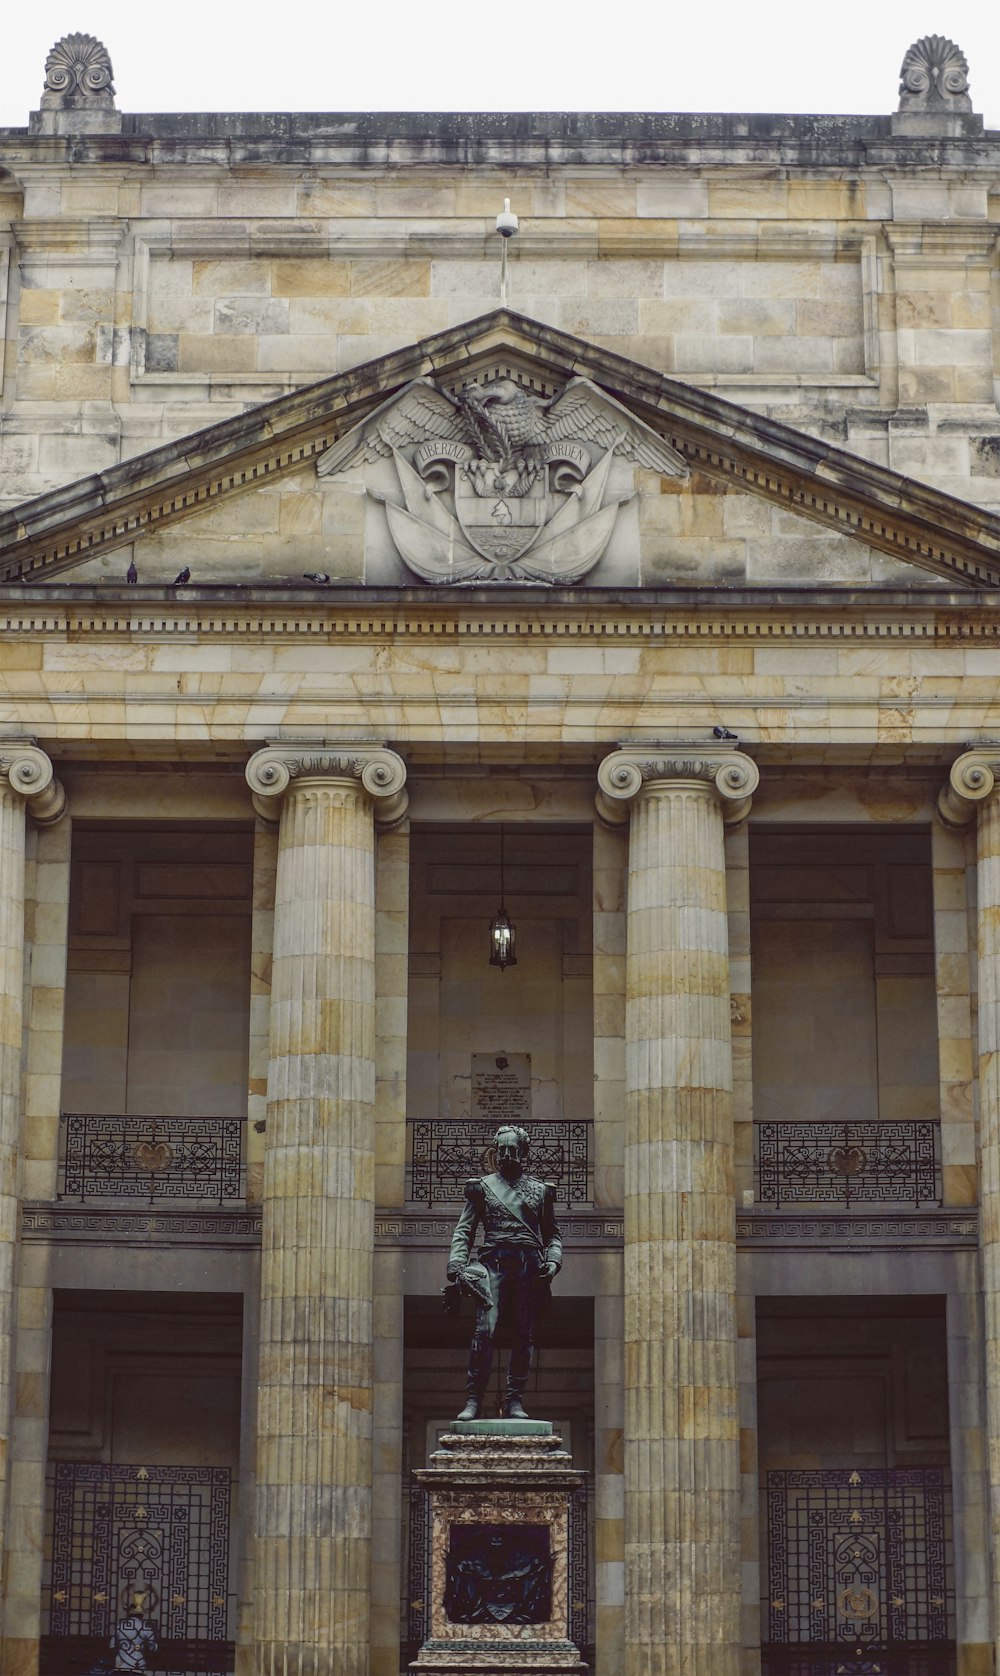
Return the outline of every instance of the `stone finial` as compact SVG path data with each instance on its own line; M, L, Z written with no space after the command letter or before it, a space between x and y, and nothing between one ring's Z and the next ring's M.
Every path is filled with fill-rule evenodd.
M753 793L759 782L759 771L751 758L739 750L703 741L673 741L625 744L603 760L599 767L596 805L599 816L610 826L625 824L629 817L629 806L647 782L670 781L709 785L720 803L726 825L738 824L749 812Z
M358 781L372 802L377 826L385 829L397 825L406 815L408 796L405 788L406 766L397 753L381 745L348 742L334 745L292 744L270 745L256 752L247 765L246 776L254 806L263 819L272 823L279 819L281 799L294 781L334 778Z
M64 36L52 46L45 63L45 80L41 103L41 109L66 110L114 109L113 71L107 48L93 36L80 33L73 33Z
M969 95L968 62L955 42L938 35L928 35L913 43L905 54L900 71L900 96L899 111L923 112L936 110L955 113L972 111L972 103Z

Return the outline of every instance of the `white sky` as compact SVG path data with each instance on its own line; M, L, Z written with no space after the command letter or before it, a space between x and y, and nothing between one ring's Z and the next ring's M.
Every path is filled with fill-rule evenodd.
M687 0L687 4L597 3L593 0L404 0L227 0L7 0L0 38L0 125L22 126L39 103L46 52L61 34L78 30L102 38L112 57L119 108L126 111L337 110L716 110L887 114L896 108L899 66L906 47L921 34L941 33L955 40L968 57L974 109L1000 129L1000 6L988 0L812 0Z

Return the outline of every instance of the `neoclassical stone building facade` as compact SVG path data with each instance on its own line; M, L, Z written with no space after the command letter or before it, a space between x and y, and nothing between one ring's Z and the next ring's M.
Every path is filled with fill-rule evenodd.
M0 132L0 858L0 1505L4 1676L90 1671L128 1609L156 1625L162 1670L398 1676L423 1639L428 1527L416 1472L461 1398L467 1324L440 1311L446 1237L498 1113L522 1120L557 1191L567 1252L527 1401L557 1423L585 1482L572 1517L571 1622L597 1676L991 1676L1000 1632L1000 521L1000 135L983 131L957 47L931 36L906 54L896 114L872 117L611 115L131 115L117 110L107 53L79 35L54 48L29 126ZM502 899L517 928L517 965L490 965L489 926ZM521 222L503 252L494 222L506 196Z

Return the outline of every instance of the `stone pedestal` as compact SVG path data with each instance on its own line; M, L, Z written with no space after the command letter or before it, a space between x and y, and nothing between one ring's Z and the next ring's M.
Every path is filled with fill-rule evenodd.
M415 1474L430 1494L430 1515L426 1639L410 1670L428 1676L545 1676L554 1672L583 1676L587 1668L570 1636L569 1520L571 1495L583 1480L548 1421L477 1421L454 1424L426 1469Z

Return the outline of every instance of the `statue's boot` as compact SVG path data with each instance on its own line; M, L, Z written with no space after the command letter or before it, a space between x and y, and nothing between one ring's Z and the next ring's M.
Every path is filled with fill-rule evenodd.
M470 1393L463 1408L456 1418L461 1421L469 1421L477 1419L479 1416L482 1399L477 1393Z
M526 1420L530 1418L525 1409L520 1394L515 1393L507 1396L503 1404L503 1417L516 1420Z

